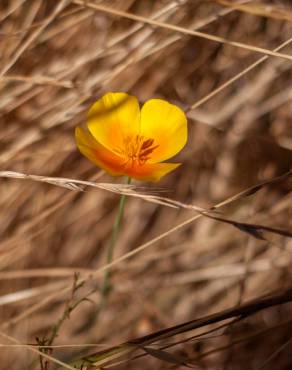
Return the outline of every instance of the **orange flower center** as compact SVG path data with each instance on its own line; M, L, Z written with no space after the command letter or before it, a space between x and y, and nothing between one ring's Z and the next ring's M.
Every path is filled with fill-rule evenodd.
M119 154L126 158L126 165L130 160L132 165L136 164L143 165L151 157L151 153L160 145L154 145L154 139L151 138L146 140L143 136L137 135L133 137L129 136L125 137L123 141L123 148L119 148L115 151Z

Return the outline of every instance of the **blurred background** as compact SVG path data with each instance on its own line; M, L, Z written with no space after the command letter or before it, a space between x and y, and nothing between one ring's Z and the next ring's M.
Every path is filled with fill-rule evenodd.
M81 287L74 283L74 273L92 273L105 265L107 248L120 197L111 191L88 187L82 192L50 183L18 178L24 174L117 184L124 183L124 179L111 177L97 168L78 152L74 139L74 127L84 124L89 106L107 91L120 91L135 94L141 103L154 97L164 98L187 111L189 136L187 146L175 159L184 164L157 184L133 183L149 193L205 208L224 202L219 215L241 221L292 230L291 177L269 184L251 196L229 201L232 196L260 182L283 174L292 168L292 57L292 7L290 1L126 0L2 0L0 6L0 108L1 112L0 129L0 318L0 369L55 369L56 363L39 361L38 354L20 344L49 344L59 346L45 352L67 363L77 356L107 348L131 339L238 305L255 298L291 287L292 239L269 233L264 240L259 240L227 224L203 217L187 222L197 214L193 209L175 209L134 197L128 197L125 214L114 257L118 258L148 243L145 249L113 266L111 277L111 289L106 303L96 316L96 310L102 299L99 289L104 274L87 279ZM192 360L199 369L291 369L291 324L282 324L291 319L292 305L288 303L265 310L222 330L194 339L197 332L188 332L172 339L186 342L170 347L169 352ZM121 369L178 369L184 366L148 355L140 359L128 359L112 366ZM70 287L62 294L63 286Z

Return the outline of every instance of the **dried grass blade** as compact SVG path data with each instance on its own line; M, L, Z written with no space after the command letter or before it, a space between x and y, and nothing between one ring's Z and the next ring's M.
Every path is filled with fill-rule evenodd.
M225 223L229 224L250 235L260 240L266 240L266 239L263 234L263 231L271 232L272 233L287 237L292 238L292 233L290 230L280 229L268 226L256 224L246 223L224 218L205 214L205 218L206 217Z
M277 6L271 4L253 3L244 4L234 3L234 1L226 0L212 0L221 5L244 12L251 14L251 15L260 16L282 20L286 20L287 21L292 22L292 11L286 8L280 8Z
M126 353L132 352L136 349L144 348L150 344L196 329L209 325L237 317L247 317L267 308L287 303L292 301L292 289L289 289L281 293L266 297L255 299L234 308L227 309L211 315L197 319L192 320L178 325L154 332L148 335L131 340L110 349L97 352L87 357L81 358L78 362L84 365L83 370L90 370L86 366L90 364L90 369L96 369L113 359L113 355L116 358L122 357Z
M268 49L263 48L239 42L226 39L226 38L213 35L202 32L192 30L176 25L158 21L142 16L120 10L101 5L88 2L84 3L84 1L80 0L73 0L73 3L80 5L84 5L90 8L106 13L122 17L147 24L171 30L177 32L205 39L234 47L256 52L262 54L271 56L278 57L289 60L292 60L292 55L287 54L278 52L274 52Z
M182 357L168 352L160 349L156 349L151 347L145 346L141 346L142 349L148 354L160 360L179 366L182 366L190 368L194 368L195 367L189 364L188 363L188 359Z

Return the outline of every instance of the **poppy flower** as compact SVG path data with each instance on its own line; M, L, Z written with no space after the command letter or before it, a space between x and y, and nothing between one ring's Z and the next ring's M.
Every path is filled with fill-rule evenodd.
M161 99L152 99L147 101L140 110L138 100L133 96L123 93L107 93L92 105L88 113L87 122L88 131L77 127L75 134L77 145L81 153L99 167L114 176L127 176L138 180L151 181L155 182L168 173L178 167L181 163L165 163L164 161L174 156L183 148L187 140L187 120L185 114L180 108Z

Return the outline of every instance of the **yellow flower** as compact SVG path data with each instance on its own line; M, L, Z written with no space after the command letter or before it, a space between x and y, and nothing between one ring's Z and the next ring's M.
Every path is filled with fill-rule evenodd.
M178 107L160 99L153 99L146 102L140 111L138 100L133 96L123 93L108 93L99 100L93 104L88 113L87 123L88 131L77 127L75 133L77 145L82 154L98 166L114 176L127 176L135 179L149 181L157 181L163 176L178 167L181 163L166 163L162 162L177 154L184 146L187 140L187 120L183 111Z

